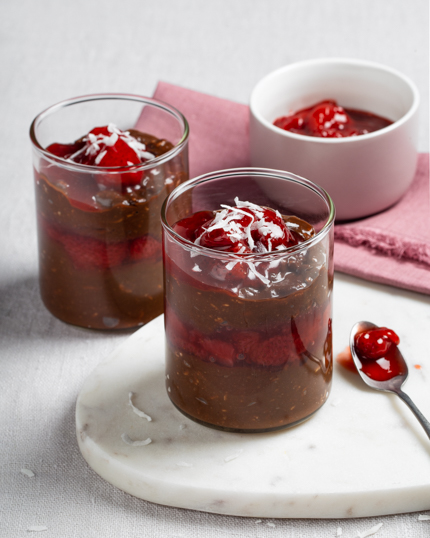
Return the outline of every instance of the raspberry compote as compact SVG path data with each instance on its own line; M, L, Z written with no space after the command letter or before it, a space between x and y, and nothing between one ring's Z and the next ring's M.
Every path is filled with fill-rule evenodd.
M57 318L72 324L90 328L117 329L141 325L163 312L162 256L160 212L164 199L177 185L188 178L186 154L177 153L170 159L162 157L174 149L172 142L132 129L123 131L113 124L96 126L91 131L72 143L51 142L45 149L42 158L36 161L35 175L39 246L41 295L46 306Z
M354 347L356 355L360 362L360 370L370 378L376 381L387 381L399 375L403 375L407 374L408 370L406 363L398 348L400 342L400 338L393 330L386 327L376 327L362 331L356 334L354 338ZM357 368L352 355L350 346L348 346L335 358L344 368L358 374Z
M333 100L324 100L310 107L293 112L289 115L278 118L274 121L274 125L282 129L290 132L307 136L327 138L341 138L361 135L370 133L386 127L393 123L392 121L366 111L342 107Z
M216 211L199 211L177 221L171 227L179 242L164 227L166 362L168 394L175 406L188 417L203 424L227 431L256 432L276 430L302 421L314 413L326 400L331 382L332 366L331 294L332 277L327 250L316 239L315 231L309 223L295 216L282 216L277 210L236 199L233 206L223 205Z
M407 374L407 366L403 358L398 349L400 340L397 334L391 329L384 327L376 327L362 332L356 335L354 339L354 345L355 351L361 363L360 370L370 378L376 381L387 381L399 375L403 375Z

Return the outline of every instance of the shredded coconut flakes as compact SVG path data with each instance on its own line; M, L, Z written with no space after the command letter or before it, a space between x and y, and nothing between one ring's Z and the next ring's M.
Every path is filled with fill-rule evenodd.
M234 200L236 207L221 204L222 210L217 212L208 227L203 226L201 235L195 239L194 244L200 245L202 234L219 229L223 229L231 241L235 243L242 241L247 243L251 251L258 253L267 253L280 251L288 248L284 245L272 246L272 239L282 238L285 233L288 237L290 233L287 225L283 228L271 221L265 219L265 214L263 208L250 202L240 201L237 196ZM262 281L265 285L270 285L267 269L264 275L257 270L258 263L253 263L238 257L238 261L231 261L226 264L226 270L231 271L239 261L245 263L249 266L250 271L249 278L257 278ZM270 236L267 241L268 248L260 241L254 242L251 232L257 229L262 237ZM238 223L244 216L248 217L249 222L246 226ZM237 253L242 255L247 248L243 245ZM195 257L198 253L190 252L191 257ZM281 218L279 211L275 211L276 215ZM196 264L192 270L198 272ZM246 209L250 210L254 213L247 212Z
M96 165L100 164L107 151L107 150L100 151L102 144L105 147L113 147L120 137L136 154L140 160L144 159L149 160L154 158L154 155L146 150L146 145L140 142L130 135L128 131L123 132L113 124L109 124L107 129L110 134L109 136L100 133L100 134L89 133L83 140L90 143L68 158L68 160L72 160L84 150L86 155L94 155L98 154L95 160Z
M366 531L364 531L360 533L358 533L357 538L367 538L367 537L375 534L380 530L383 525L383 523L380 523L378 524Z
M425 514L421 514L418 516L418 520L421 521L430 520L430 515Z
M227 463L239 457L240 455L243 451L243 449L241 449L236 453L231 455L224 458L224 461Z
M151 420L152 422L152 418L148 415L134 406L132 402L132 398L134 394L133 392L129 392L129 404L132 408L133 412L139 416L139 417L144 418L150 422Z
M147 440L133 440L125 433L121 434L121 439L127 444L131 446L144 446L148 445L153 442L151 438L149 438L145 439Z
M26 468L22 468L20 471L23 475L27 475L26 476L31 478L35 476L35 473L32 471Z
M247 242L251 250L257 250L257 252L272 252L272 243L270 239L268 241L268 249L262 244L258 245L254 241L251 234L252 230L258 230L263 237L269 235L273 239L277 239L282 237L285 233L289 236L289 231L287 227L283 229L275 223L265 219L264 212L260 206L246 201L240 201L237 196L234 200L237 207L221 204L222 210L217 212L210 226L204 229L202 233L209 232L218 229L223 229L231 240L235 243L242 240ZM251 220L246 226L240 225L235 221L241 220L245 216ZM200 237L196 239L195 243L199 244ZM276 216L281 217L278 211L276 211ZM246 209L250 210L254 213L247 212Z

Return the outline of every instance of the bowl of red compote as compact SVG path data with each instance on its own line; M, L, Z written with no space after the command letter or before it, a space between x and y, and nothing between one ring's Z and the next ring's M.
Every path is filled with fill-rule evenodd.
M171 106L150 98L121 94L101 94L75 98L54 105L37 116L30 127L33 156L39 249L39 277L42 300L49 311L62 321L82 327L100 329L123 329L142 325L163 312L162 254L160 212L163 201L174 188L188 179L188 124L182 114Z
M413 180L417 161L417 147L419 95L416 86L409 78L395 70L376 63L360 60L328 58L294 63L270 73L255 86L250 99L250 150L252 166L260 166L289 171L309 179L322 186L331 196L336 207L336 220L349 220L365 217L386 209L397 202L405 193Z
M211 173L189 181L175 189L166 200L162 209L166 348L166 388L171 401L184 415L201 424L226 431L241 432L264 432L277 430L300 423L315 413L325 402L329 394L332 375L332 310L334 205L324 189L307 180L285 172L253 168L242 168Z

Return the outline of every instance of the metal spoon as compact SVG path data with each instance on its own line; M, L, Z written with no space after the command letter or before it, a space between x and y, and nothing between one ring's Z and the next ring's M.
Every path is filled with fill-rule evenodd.
M352 329L350 335L350 348L353 360L359 374L363 381L370 387L374 389L397 394L408 406L414 414L424 429L430 440L430 423L419 410L407 394L404 393L401 389L408 376L408 370L405 360L406 372L402 375L396 376L386 381L376 381L367 376L361 369L361 363L355 351L355 335L362 332L373 328L377 328L378 326L370 322L362 321L355 324Z

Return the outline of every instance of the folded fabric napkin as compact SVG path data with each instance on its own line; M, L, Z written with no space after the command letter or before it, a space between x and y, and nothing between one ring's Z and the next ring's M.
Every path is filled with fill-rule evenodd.
M377 215L350 223L335 225L335 251L334 258L336 270L369 280L415 291L421 293L430 294L430 213L429 190L429 154L420 154L415 178L406 195L393 207ZM160 81L153 97L173 105L183 113L190 125L189 155L190 159L190 178L212 171L250 165L249 150L249 111L247 106L166 83Z

